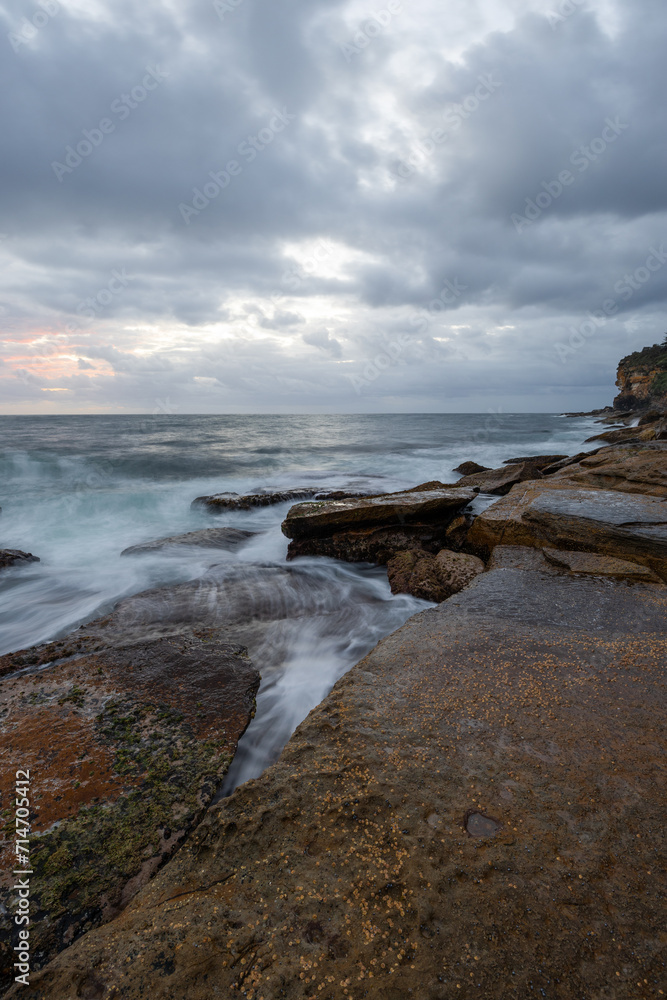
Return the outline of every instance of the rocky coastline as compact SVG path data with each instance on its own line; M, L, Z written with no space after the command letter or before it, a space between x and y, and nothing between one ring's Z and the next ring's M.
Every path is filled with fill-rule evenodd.
M219 494L193 501L213 515L292 501L281 530L289 540L288 561L251 579L209 572L201 580L138 594L61 640L0 657L4 802L10 801L9 762L19 756L48 776L32 814L34 914L30 986L12 985L11 877L0 881L0 988L32 1000L246 997L250 1000L517 998L545 996L551 1000L624 1000L665 995L664 904L658 864L662 839L667 585L667 356L664 345L621 361L615 408L595 412L601 426L589 452L508 458L498 470L464 462L458 482L427 482L398 493L370 495L310 489L242 496ZM342 679L297 729L275 764L222 800L218 793L255 706L263 664L247 656L248 639L291 617L290 590L319 607L324 597L291 568L318 557L385 566L393 594L408 593L434 604L384 639ZM256 538L253 532L213 527L129 547L123 557L187 546L220 552L237 550ZM13 831L4 815L4 872L10 872ZM6 565L16 572L34 557L9 549ZM270 585L279 575L288 595L278 607Z

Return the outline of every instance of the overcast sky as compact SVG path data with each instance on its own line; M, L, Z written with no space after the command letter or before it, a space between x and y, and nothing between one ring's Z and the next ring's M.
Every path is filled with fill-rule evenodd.
M665 335L667 287L667 8L663 0L414 0L160 0L3 0L0 4L1 163L0 168L0 413L145 412L505 412L586 409L612 401L617 359Z

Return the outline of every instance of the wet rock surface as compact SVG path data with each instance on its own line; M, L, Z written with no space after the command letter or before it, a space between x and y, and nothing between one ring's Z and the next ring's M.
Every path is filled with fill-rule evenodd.
M0 549L0 570L16 566L25 565L36 562L40 562L39 558L29 553L14 549Z
M468 535L468 544L484 558L489 556L496 545L523 545L590 552L638 563L649 568L663 580L667 579L667 503L659 497L596 489L582 489L567 483L539 481L516 486L509 495L492 505L478 517Z
M200 820L228 770L238 742L253 715L259 676L241 645L228 641L222 629L165 629L161 635L124 630L113 617L96 621L60 641L0 657L0 724L2 731L0 778L3 808L13 801L13 778L17 767L31 771L30 861L32 969L37 968L83 933L115 916L176 850ZM14 823L11 807L6 813L0 852L0 983L6 986L13 979L12 966L17 929L13 924Z
M365 495L361 492L333 491L323 491L316 488L305 488L244 495L232 493L224 493L198 497L192 503L192 507L204 507L210 512L216 514L237 510L247 510L280 504L286 502L311 499L330 500L334 501Z
M160 551L171 548L194 547L216 549L226 551L235 551L256 535L256 532L249 531L228 527L203 529L176 536L172 536L131 546L121 552L121 556L136 555Z
M299 504L291 508L282 526L283 533L292 540L331 536L337 532L358 527L363 528L396 526L412 522L441 522L451 518L475 498L475 490L456 488L419 488L406 492L338 501Z
M15 994L31 999L84 997L210 1000L213 995L296 1000L378 997L384 1000L470 998L520 1000L532 995L571 1000L657 996L664 983L664 908L655 869L665 830L661 798L666 592L665 587L553 576L534 571L494 570L479 576L467 590L413 619L382 642L344 678L298 729L277 764L210 811L183 848L116 920L85 935Z
M417 551L403 551L388 562L387 571L392 593L407 593L422 599L439 603L467 587L486 568L482 560L473 556L444 549L435 555Z

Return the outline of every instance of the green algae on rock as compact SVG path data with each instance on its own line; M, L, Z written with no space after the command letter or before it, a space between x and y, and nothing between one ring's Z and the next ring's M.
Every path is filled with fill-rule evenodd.
M182 843L201 818L230 766L238 740L252 718L259 677L240 645L226 642L221 632L182 630L141 641L136 635L126 640L103 619L63 641L0 658L3 743L1 751L3 803L12 800L9 779L17 760L32 773L31 900L36 919L30 931L34 970L84 932L116 915ZM16 931L11 918L12 828L6 825L0 851L2 857L0 937L0 982L7 986L12 980L12 952ZM5 824L13 822L11 812L2 816Z

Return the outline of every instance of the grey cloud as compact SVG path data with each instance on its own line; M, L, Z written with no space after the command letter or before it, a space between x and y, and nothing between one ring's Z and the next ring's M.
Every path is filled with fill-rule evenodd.
M330 335L329 331L323 329L303 334L302 339L305 343L314 346L331 353L333 357L338 358L342 357L342 347L341 343Z
M8 44L0 66L0 87L11 96L0 113L6 155L0 177L0 230L3 396L11 401L50 388L29 364L42 348L17 346L10 334L51 336L47 360L65 346L82 348L66 394L86 404L144 408L146 399L168 394L186 407L347 407L378 405L436 408L452 397L462 408L513 396L530 408L534 400L568 398L579 408L611 398L616 357L661 336L667 289L667 266L627 285L664 238L667 209L665 103L667 13L661 0L616 3L617 30L609 34L595 0L553 29L531 0L516 0L513 26L481 34L465 0L456 0L448 14L470 41L461 58L447 58L448 24L434 0L416 0L394 26L347 63L339 50L353 23L346 0L291 0L278 4L247 0L221 21L211 3L131 4L122 0L100 18L70 15L64 7L17 53ZM617 304L615 315L562 365L555 347L609 298ZM403 335L407 345L362 398L350 398L349 377ZM105 116L115 127L59 182L51 165L97 129ZM251 155L241 145L267 127L277 111L296 116ZM131 97L150 66L160 68L165 78L139 102ZM20 23L26 8L11 0L0 11L5 33ZM216 195L206 185L234 159L241 168ZM192 204L198 190L207 202L185 224L179 205ZM112 271L124 268L133 279L108 297ZM465 293L435 304L447 281L465 284ZM596 154L608 118L625 126ZM113 366L114 379L84 367L97 359ZM532 201L538 214L517 232L512 215L526 216ZM567 168L574 178L558 192L558 175ZM102 294L90 317L79 307ZM219 379L206 390L195 378Z

